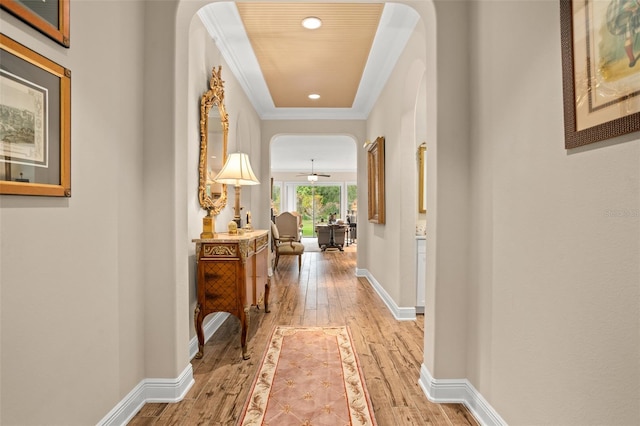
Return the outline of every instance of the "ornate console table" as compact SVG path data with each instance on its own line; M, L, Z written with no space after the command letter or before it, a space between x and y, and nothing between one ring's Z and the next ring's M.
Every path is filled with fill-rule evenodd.
M199 344L198 359L203 356L204 336L202 325L204 318L212 312L227 312L237 317L241 323L241 342L243 359L248 359L246 343L247 330L249 325L249 310L252 305L257 306L264 300L265 312L269 312L268 307L269 286L268 267L268 248L269 236L267 230L256 230L239 235L230 235L226 233L217 233L213 239L195 239L197 258L197 303L194 315L195 326Z

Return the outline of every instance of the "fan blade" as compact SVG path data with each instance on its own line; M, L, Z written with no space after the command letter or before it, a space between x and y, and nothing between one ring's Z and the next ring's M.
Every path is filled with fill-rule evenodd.
M306 176L310 176L327 177L331 177L331 175L327 174L309 173L303 173L301 174L300 174L295 175L299 177Z

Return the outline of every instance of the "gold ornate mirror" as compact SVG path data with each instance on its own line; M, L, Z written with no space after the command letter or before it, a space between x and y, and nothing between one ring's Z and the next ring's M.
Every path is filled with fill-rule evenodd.
M227 189L225 184L220 184L213 181L214 177L221 171L227 154L228 120L228 115L225 109L223 81L221 77L221 65L217 69L213 68L208 91L202 96L200 110L200 136L201 134L199 169L199 200L202 207L210 212L209 215L217 215L226 206L227 198Z

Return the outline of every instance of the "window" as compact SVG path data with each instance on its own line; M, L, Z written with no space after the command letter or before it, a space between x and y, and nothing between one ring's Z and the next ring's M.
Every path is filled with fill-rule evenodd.
M354 182L353 184L347 184L347 207L346 205L347 214L356 214L357 210L357 186Z
M303 236L314 237L314 224L320 222L327 222L331 214L335 214L338 219L342 213L341 202L342 186L329 184L325 185L319 184L314 185L296 185L296 210L302 215L303 223Z

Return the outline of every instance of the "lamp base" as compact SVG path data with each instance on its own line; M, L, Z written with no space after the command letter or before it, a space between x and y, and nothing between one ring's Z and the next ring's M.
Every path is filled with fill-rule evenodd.
M242 228L241 218L240 213L241 209L240 205L241 195L241 186L239 185L235 185L234 187L235 191L234 210L234 217L233 221L236 222L237 228L240 229Z

